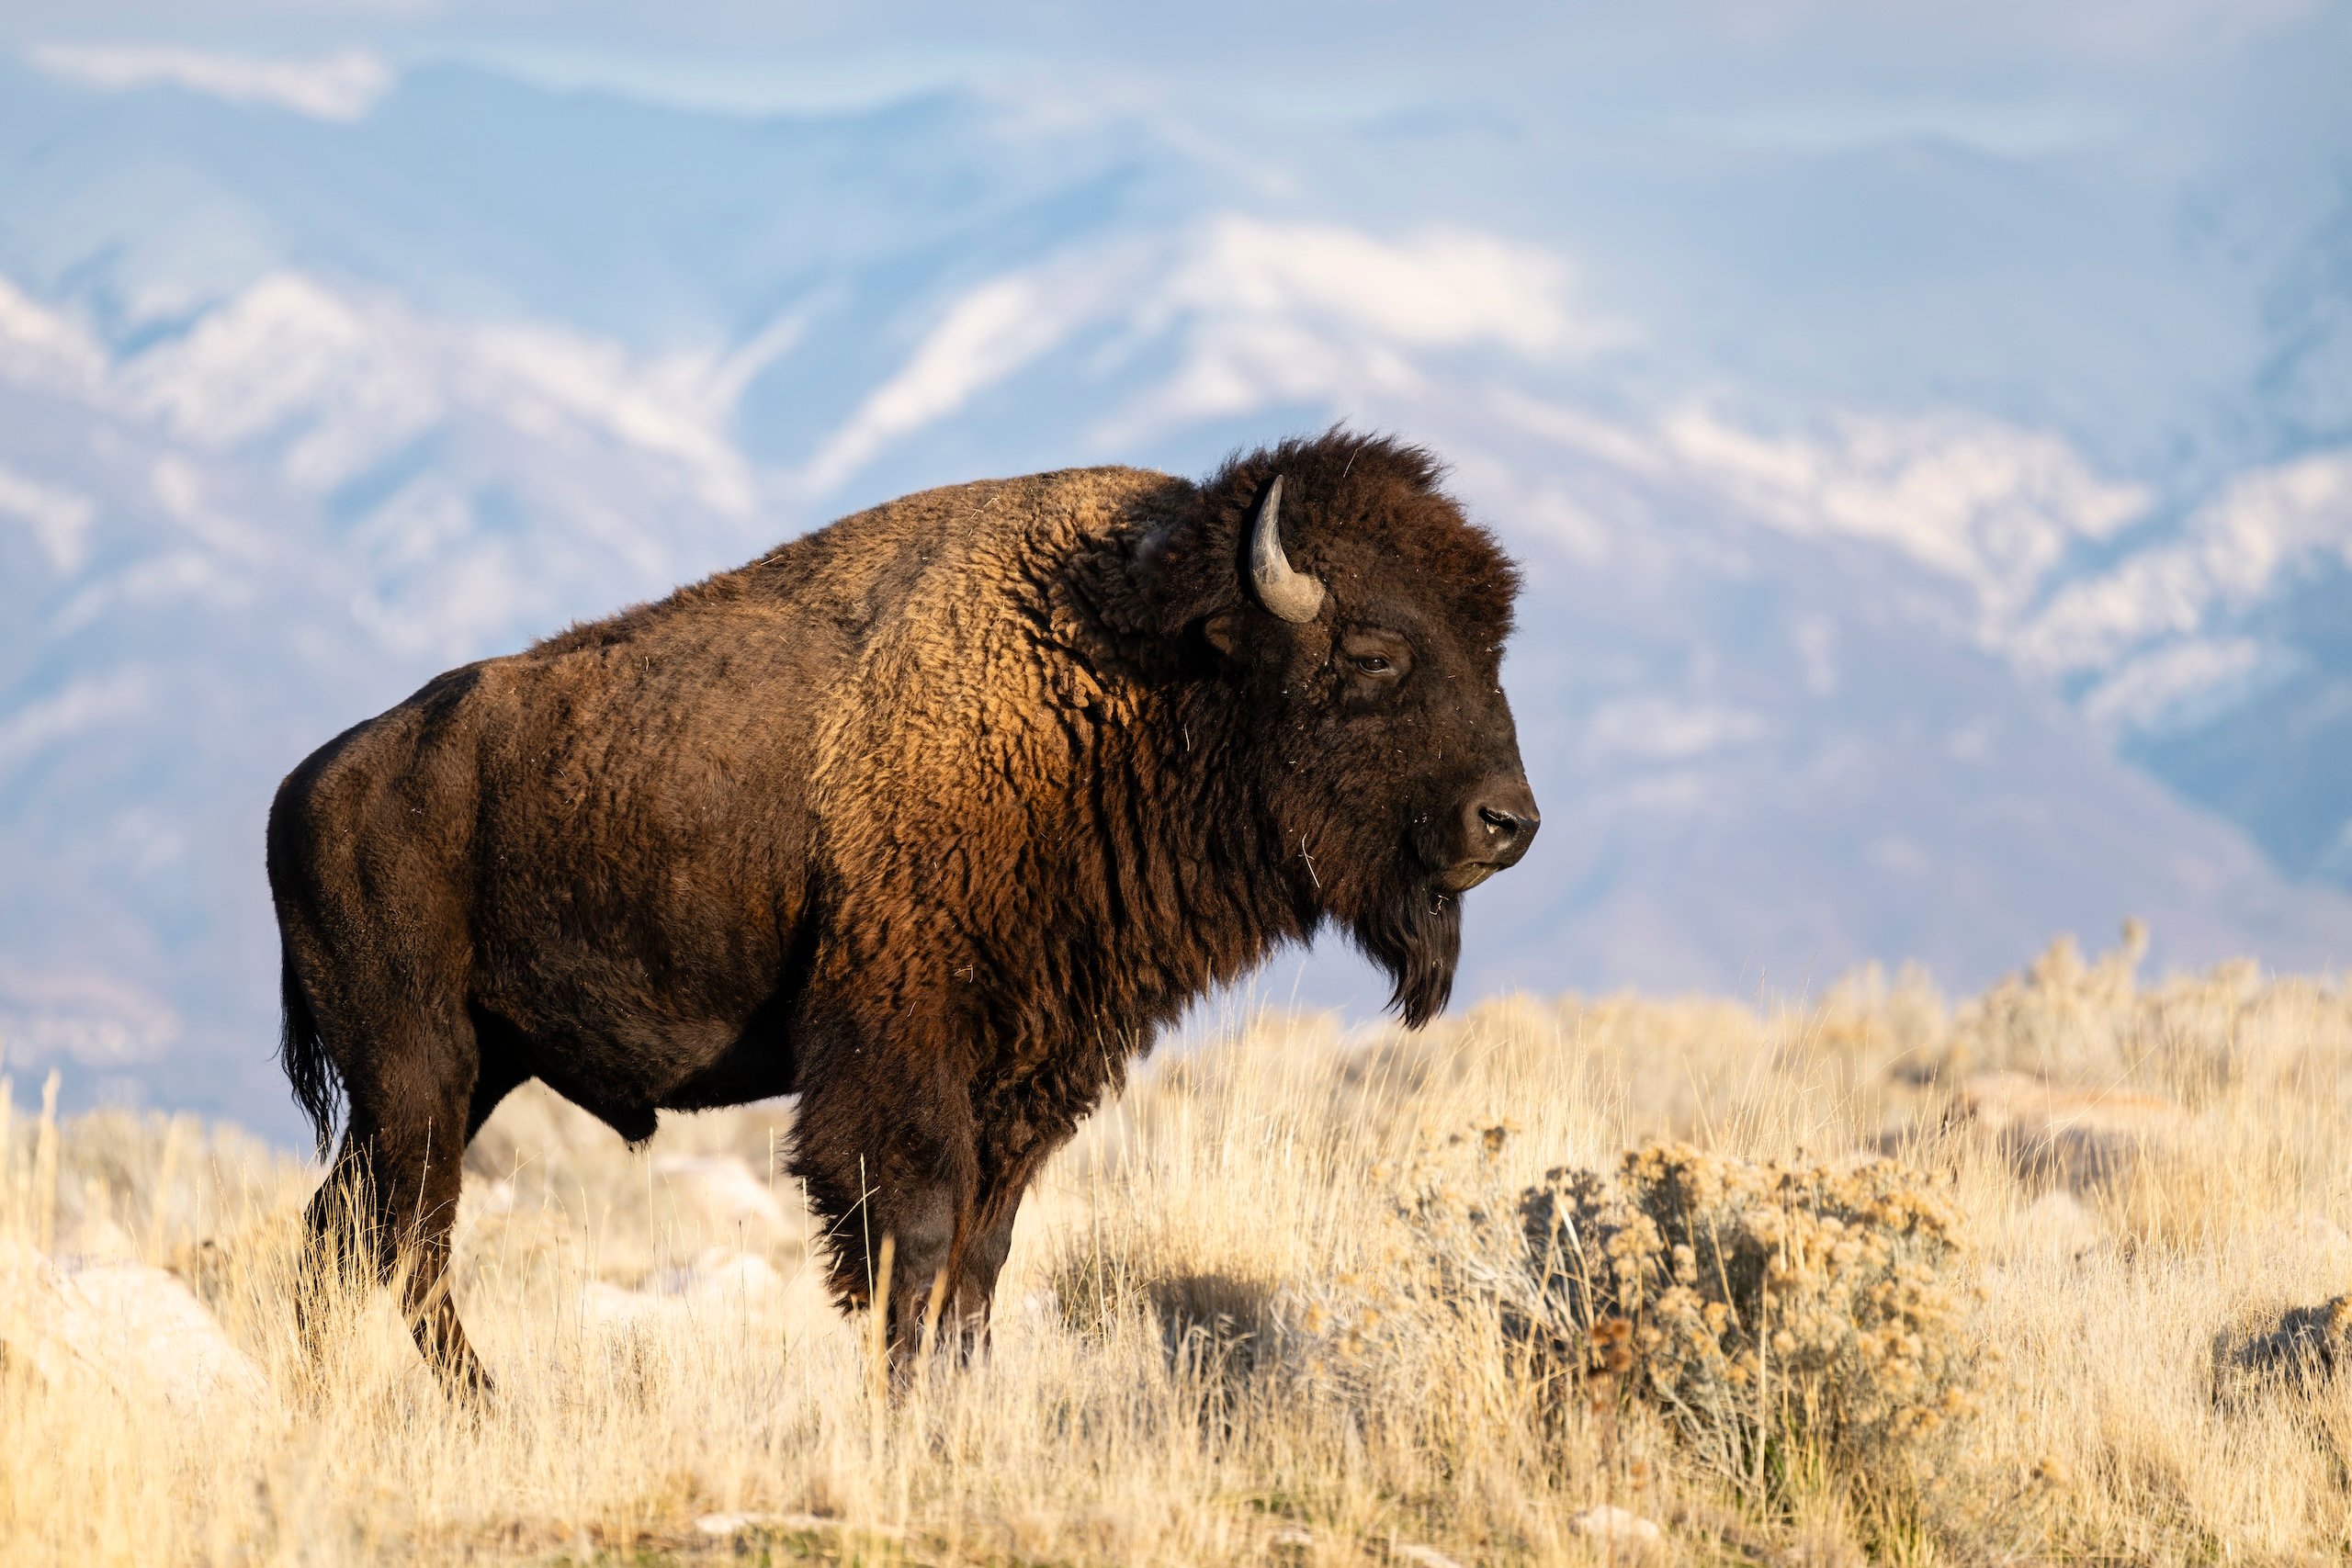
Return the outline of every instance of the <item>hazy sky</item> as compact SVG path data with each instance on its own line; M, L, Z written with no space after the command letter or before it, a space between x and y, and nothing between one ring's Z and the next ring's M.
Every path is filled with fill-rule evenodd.
M2229 83L2244 71L2288 71L2323 40L2343 48L2346 10L2308 0L2001 0L1937 7L1821 0L1728 0L1676 6L1350 3L1093 6L1017 0L979 7L927 2L851 6L679 0L657 6L611 0L14 0L0 15L0 36L17 43L127 41L274 52L368 46L398 57L469 55L710 101L763 104L876 96L946 78L1046 69L1212 101L1222 95L1319 112L1431 100L1599 114L1746 117L1787 135L1826 134L1838 125L1913 126L2014 137L2092 135Z

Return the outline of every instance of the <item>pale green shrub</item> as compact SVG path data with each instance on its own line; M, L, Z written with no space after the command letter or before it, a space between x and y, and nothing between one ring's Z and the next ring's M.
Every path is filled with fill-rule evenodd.
M1714 1155L1680 1143L1649 1142L1623 1155L1611 1175L1562 1167L1513 1196L1498 1168L1510 1128L1497 1123L1429 1150L1405 1171L1398 1210L1419 1247L1405 1280L1310 1318L1346 1364L1464 1311L1497 1311L1524 1348L1529 1375L1556 1381L1555 1398L1615 1394L1654 1408L1693 1458L1741 1486L1769 1486L1790 1463L1809 1456L1850 1470L1865 1460L1877 1476L1938 1450L1953 1425L1975 1415L1989 1354L1970 1329L1973 1294L1958 1277L1963 1249L1956 1208L1915 1173L1885 1158L1805 1167Z

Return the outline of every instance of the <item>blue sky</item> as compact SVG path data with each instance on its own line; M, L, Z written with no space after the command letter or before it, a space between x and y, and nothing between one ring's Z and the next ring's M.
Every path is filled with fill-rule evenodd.
M2342 9L2305 0L2091 0L2087 3L1901 6L1817 0L1661 6L1349 4L1083 6L1057 4L825 6L434 3L430 0L149 3L16 0L0 17L0 35L20 45L50 41L150 44L280 55L367 46L394 58L496 58L561 80L595 81L695 102L767 108L878 99L944 81L1077 72L1108 91L1157 88L1195 104L1241 103L1312 117L1436 101L1571 119L1611 120L1809 141L1898 132L1944 134L2013 150L2144 131L2237 93L2247 72L2274 81L2300 61L2324 72L2345 44Z

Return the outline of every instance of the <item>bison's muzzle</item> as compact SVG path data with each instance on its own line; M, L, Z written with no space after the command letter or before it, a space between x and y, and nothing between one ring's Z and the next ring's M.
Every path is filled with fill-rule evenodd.
M1508 869L1522 858L1539 829L1542 819L1531 790L1522 777L1494 779L1471 793L1458 814L1454 859L1438 879L1448 892L1464 893L1500 871Z

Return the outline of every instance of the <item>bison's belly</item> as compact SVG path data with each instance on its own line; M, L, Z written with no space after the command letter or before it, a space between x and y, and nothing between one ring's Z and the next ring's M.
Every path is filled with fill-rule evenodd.
M573 902L567 919L514 922L524 941L484 943L476 1003L511 1022L525 1067L557 1090L631 1137L648 1135L655 1109L705 1108L784 1094L793 1086L790 1021L802 970L769 919L741 925L655 908L589 913Z

